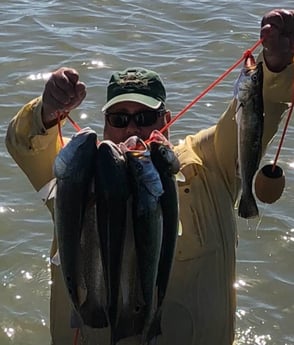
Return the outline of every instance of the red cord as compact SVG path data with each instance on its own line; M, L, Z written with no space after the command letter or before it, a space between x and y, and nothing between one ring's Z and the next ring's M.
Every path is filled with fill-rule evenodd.
M222 80L234 69L244 60L251 56L253 51L262 43L263 39L259 39L252 47L244 52L241 58L240 58L229 68L220 76L213 82L204 90L193 100L185 107L168 123L159 131L162 133L165 131L175 122L189 109L207 93L213 88ZM71 119L71 118L68 113L67 116L74 128L78 131L81 129L75 121ZM61 133L60 122L60 118L58 118L59 134L62 145L63 147L63 142Z
M64 143L62 135L61 124L61 115L59 111L57 111L57 118L58 130L58 134L61 145L61 147L64 147Z
M78 345L79 334L80 332L79 333L79 328L77 328L74 333L74 340L73 345Z
M68 115L70 114L67 114L67 117L73 126L77 131L80 131L81 129L77 123Z
M220 76L213 82L204 90L193 100L185 107L168 123L160 130L160 132L164 132L176 121L189 109L207 93L214 87L222 80L234 69L245 59L249 56L252 55L253 50L254 50L262 43L263 39L259 39L252 47L244 52L241 58L240 58L229 68Z
M282 146L285 136L288 125L293 111L294 103L294 83L293 81L292 90L292 103L289 109L289 112L287 118L281 138L278 148L275 158L272 168L272 172L274 172L277 162Z

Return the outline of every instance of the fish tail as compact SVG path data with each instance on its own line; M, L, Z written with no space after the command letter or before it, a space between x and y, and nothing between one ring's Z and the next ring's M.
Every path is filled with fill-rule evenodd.
M118 340L115 333L113 329L111 329L111 345L116 345L116 344Z
M72 309L70 317L70 324L71 328L76 328L78 329L82 327L83 326L83 322L81 318L81 316L77 311L76 309Z
M252 193L247 196L242 195L240 199L238 210L238 215L243 218L254 218L258 216L259 214L258 208L256 202L256 201Z
M103 306L99 305L92 304L90 301L86 300L82 305L80 308L80 314L83 320L84 324L85 324L93 328L104 328L108 326L108 323L106 314L104 309Z
M161 326L162 308L158 308L153 318L149 328L147 332L146 339L146 344L150 344L148 343L155 337L162 334Z

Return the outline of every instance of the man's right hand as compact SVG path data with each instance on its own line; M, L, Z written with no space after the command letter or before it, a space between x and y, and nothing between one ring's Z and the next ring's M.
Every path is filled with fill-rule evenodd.
M57 124L58 116L62 119L72 110L79 106L86 96L86 88L85 84L79 81L79 74L75 69L63 67L53 72L46 84L42 97L42 120L45 127L49 128Z

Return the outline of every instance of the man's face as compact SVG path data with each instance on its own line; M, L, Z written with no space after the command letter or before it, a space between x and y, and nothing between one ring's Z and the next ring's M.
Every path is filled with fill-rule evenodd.
M159 130L164 127L164 125L170 121L171 117L169 110L161 113L161 116L157 116L159 112L139 103L126 101L115 104L107 110L106 114L109 114L109 121L105 115L104 138L106 140L110 140L117 144L125 141L130 137L135 135L145 141L149 138L151 132L156 129ZM147 125L150 118L157 119L151 125L145 126L140 125L140 120L146 121ZM127 120L126 126L120 128L113 126L118 123L122 125L123 121L121 115ZM167 132L163 134L167 137Z

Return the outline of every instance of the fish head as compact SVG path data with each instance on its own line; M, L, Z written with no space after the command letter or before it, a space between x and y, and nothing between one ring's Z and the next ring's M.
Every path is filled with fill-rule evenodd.
M126 141L119 144L118 145L120 149L126 157L127 163L131 172L136 178L140 177L142 172L144 169L144 161L146 157L150 156L150 153L147 146L143 140L136 136L130 136Z
M151 195L158 197L163 193L163 189L161 181L160 176L152 161L150 151L148 150L143 152L135 151L130 151L126 152L126 158L130 173L131 177L131 183L132 183L138 186L143 186L146 191Z
M97 151L97 161L100 160L103 162L113 162L114 166L121 162L124 161L124 157L120 147L110 140L103 140L98 144Z
M77 168L80 164L81 160L87 164L94 164L94 160L96 148L97 136L96 132L89 128L85 128L74 135L73 136L66 146L62 148L58 154L55 159L53 168L55 177L62 179L65 179L77 172Z
M177 174L180 169L180 163L178 159L173 150L169 146L153 141L148 145L150 145L151 157L154 164L159 173L166 173L170 175L173 174Z
M144 141L140 138L137 136L131 136L125 141L118 144L118 146L123 153L127 152L128 151L134 151L143 152L147 150L148 148Z
M130 150L125 153L127 160L128 165L132 173L136 178L137 179L141 179L145 173L149 170L148 166L152 163L150 158L149 160L150 155L150 151L141 152L139 151L134 151Z
M162 194L162 186L159 174L154 166L151 158L151 154L149 149L145 142L137 136L134 136L127 139L124 143L120 143L119 146L126 158L127 165L131 176L131 183L134 184L144 186L149 193L157 196Z
M165 136L158 130L153 130L150 135L148 141L149 142L155 142L163 144L168 147L173 148L173 146Z
M180 163L173 150L173 146L163 134L159 130L155 130L150 134L149 141L149 145L151 153L151 157L154 164L157 170L161 173L175 174L179 171L180 167Z
M263 74L262 61L257 64L251 65L245 65L242 69L234 87L234 95L237 100L242 104L248 101L258 90L262 90L263 80Z

